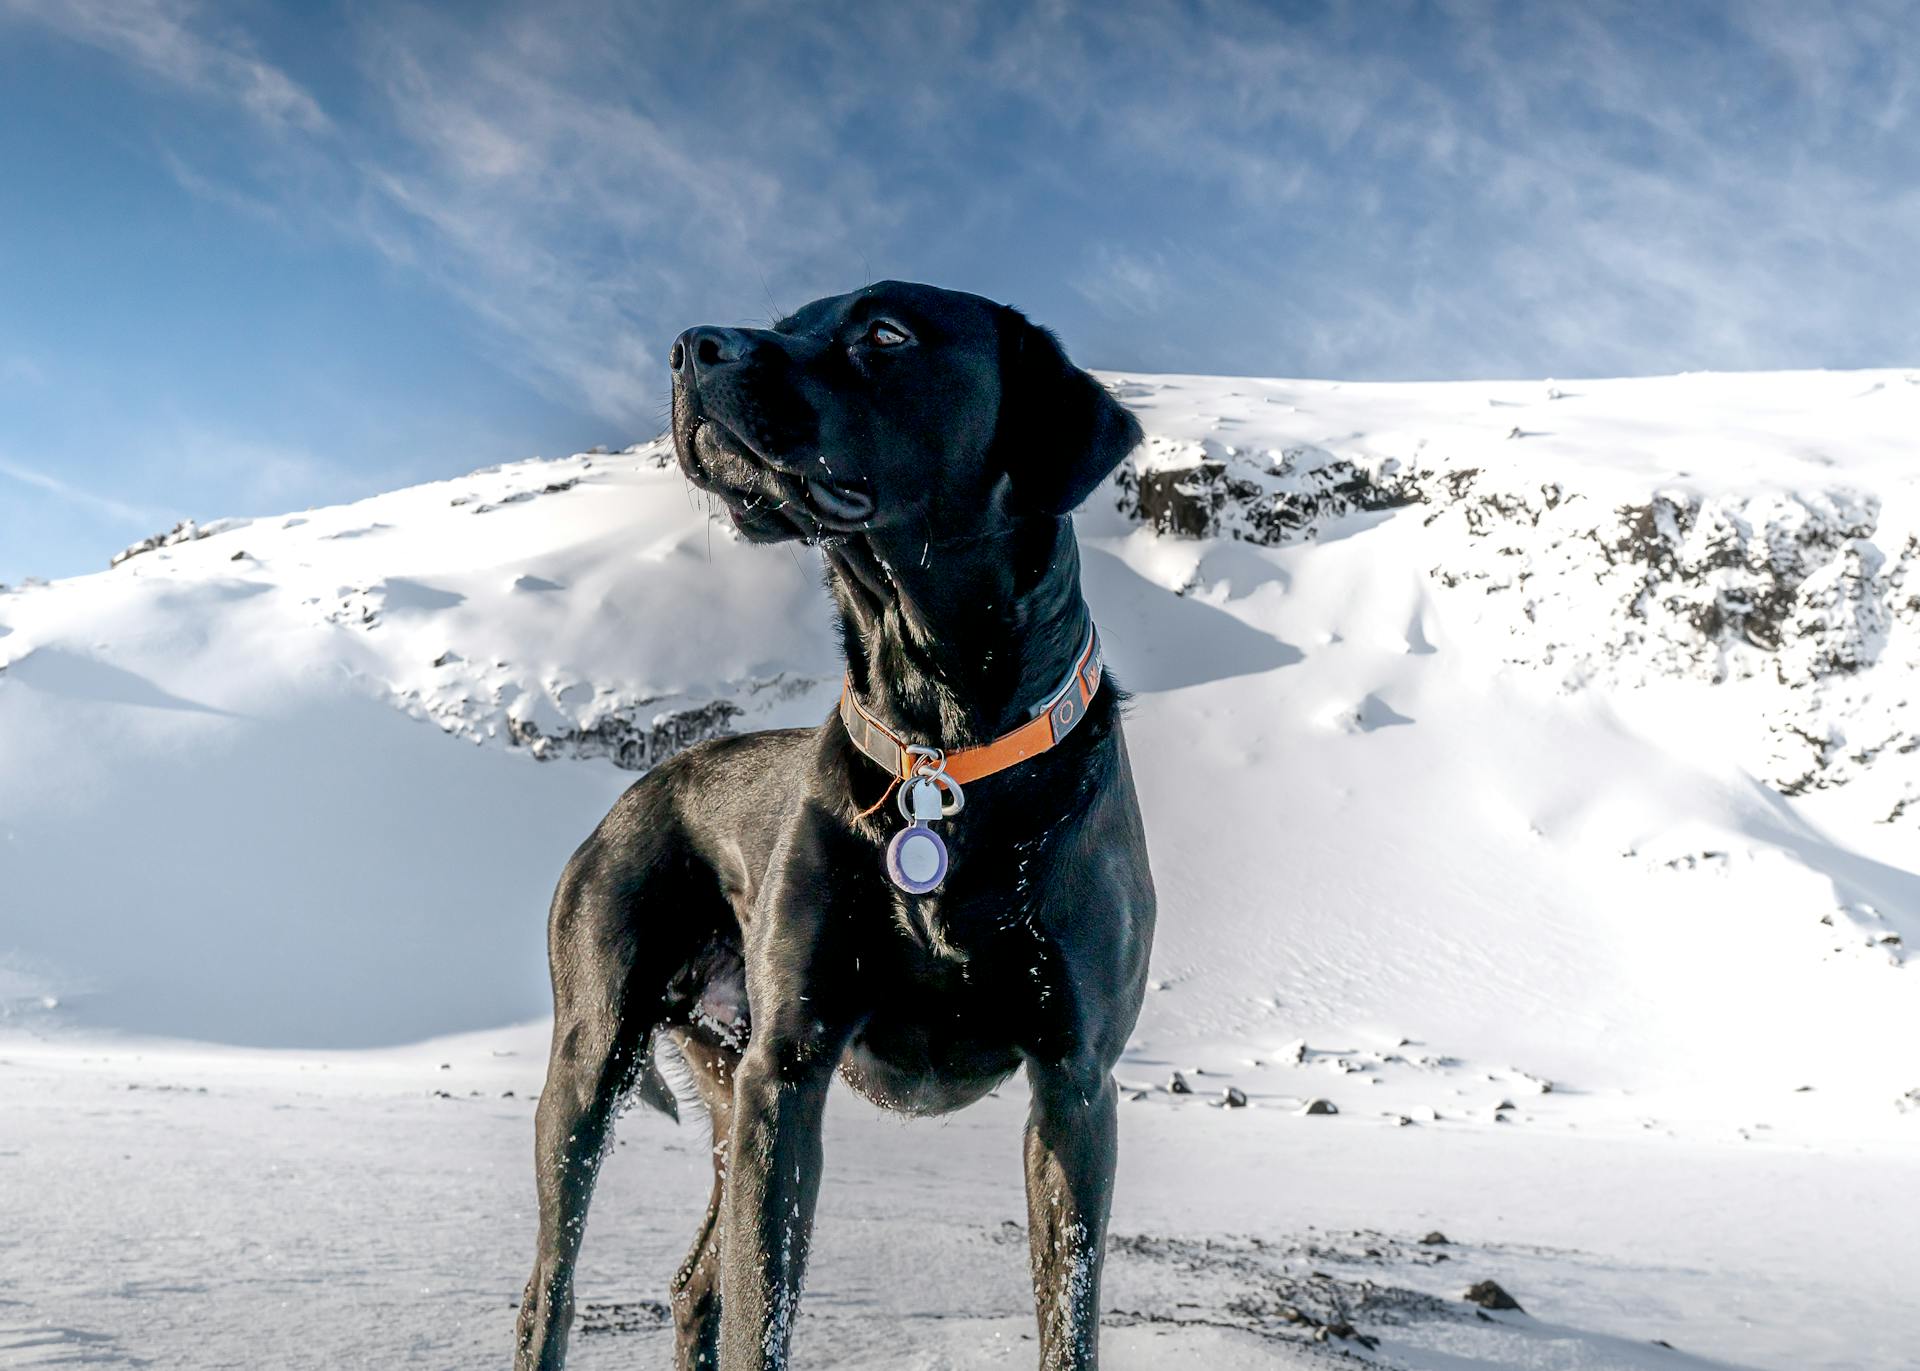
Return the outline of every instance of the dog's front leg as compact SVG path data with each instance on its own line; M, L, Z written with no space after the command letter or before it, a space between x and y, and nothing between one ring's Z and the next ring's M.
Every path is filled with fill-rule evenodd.
M856 1023L849 1008L847 968L852 964L829 931L828 894L818 874L831 869L819 828L804 814L773 858L771 878L748 928L746 973L752 1025L750 1042L735 1073L733 1127L728 1157L720 1303L720 1362L725 1371L783 1371L787 1367L822 1169L822 1123L828 1088Z
M721 1305L721 1366L727 1371L775 1371L786 1367L806 1262L822 1164L821 1126L827 1092L843 1041L766 1041L758 1024L755 1037L736 1074L734 1120L728 1169Z
M1030 1250L1040 1337L1041 1371L1080 1371L1098 1366L1100 1278L1117 1151L1116 1089L1107 1068L1088 1062L1047 1063L1028 1061L1032 1103L1025 1148Z

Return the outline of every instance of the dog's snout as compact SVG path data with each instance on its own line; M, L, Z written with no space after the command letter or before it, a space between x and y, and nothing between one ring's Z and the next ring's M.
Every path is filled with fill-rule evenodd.
M740 330L711 326L701 326L686 330L673 343L669 356L670 367L676 374L697 377L711 370L746 359L752 343Z

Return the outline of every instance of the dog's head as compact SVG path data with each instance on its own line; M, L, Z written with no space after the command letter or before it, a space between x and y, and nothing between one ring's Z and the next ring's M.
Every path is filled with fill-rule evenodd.
M913 283L883 282L854 293L815 301L769 330L694 327L672 346L674 444L681 468L694 485L719 495L742 534L755 541L818 540L898 530L905 539L965 538L1025 516L1064 516L1083 500L1140 440L1139 424L1093 378L1070 363L1052 335L1013 310L977 296Z

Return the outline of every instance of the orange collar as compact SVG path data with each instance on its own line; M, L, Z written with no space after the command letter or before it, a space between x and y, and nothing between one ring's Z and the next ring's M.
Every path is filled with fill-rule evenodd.
M1058 745L1081 720L1099 688L1103 668L1097 634L1090 623L1087 644L1068 679L1040 706L1032 720L988 743L941 754L939 750L909 745L857 701L850 676L844 683L838 712L852 742L859 750L901 782L912 778L925 758L944 756L943 774L964 785L1013 766Z

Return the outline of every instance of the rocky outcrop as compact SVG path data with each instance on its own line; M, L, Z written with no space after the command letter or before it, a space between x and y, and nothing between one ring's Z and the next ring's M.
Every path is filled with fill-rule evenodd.
M190 519L180 521L171 530L153 535L131 545L110 557L109 568L116 567L130 558L162 548L187 543L244 526L250 521L244 519L226 518L211 521L203 526Z
M1920 719L1902 705L1906 685L1920 678L1920 604L1909 590L1920 551L1911 537L1891 557L1876 541L1881 511L1876 499L1846 488L1701 494L1680 489L1655 490L1645 501L1608 507L1549 485L1530 491L1482 491L1471 484L1429 517L1445 552L1430 573L1444 587L1477 589L1486 597L1477 617L1507 634L1502 646L1507 661L1553 672L1570 687L1595 682L1631 688L1662 679L1685 679L1716 686L1747 682L1745 709L1753 711L1763 731L1753 768L1785 795L1843 783L1884 752L1904 753L1920 746ZM1871 689L1869 675L1889 688Z
M1462 1296L1464 1300L1490 1310L1525 1312L1515 1298L1494 1280L1479 1281L1467 1289Z
M1791 687L1868 665L1878 657L1889 621L1881 575L1885 559L1871 541L1879 511L1874 499L1844 490L1701 497L1682 491L1658 491L1647 504L1619 507L1611 538L1603 524L1591 533L1607 571L1599 579L1622 597L1612 620L1625 628L1611 645L1622 654L1644 649L1662 675L1693 675L1712 683L1765 671Z
M1379 510L1419 518L1432 548L1431 579L1439 587L1475 597L1457 603L1466 617L1489 629L1504 661L1544 672L1570 689L1594 683L1630 688L1665 679L1751 684L1763 731L1752 760L1755 771L1787 795L1850 781L1877 758L1920 751L1920 711L1909 707L1909 691L1920 688L1920 536L1883 544L1879 501L1847 486L1710 492L1663 486L1622 502L1618 476L1577 469L1544 481L1533 464L1508 463L1500 473L1448 462L1421 444L1419 462L1337 456L1314 446L1249 452L1215 443L1151 439L1117 478L1120 510L1166 536L1233 538L1272 546L1312 538L1336 522ZM1897 804L1893 818L1920 810L1915 799Z
M646 771L677 752L700 741L733 733L732 721L745 712L731 700L717 699L702 705L656 714L642 722L630 711L614 711L603 716L590 726L545 733L533 720L509 718L507 725L510 744L527 748L536 759L544 761L562 757L588 759L605 757L624 770Z
M1367 466L1311 446L1253 452L1209 442L1187 443L1152 437L1118 475L1121 510L1163 534L1191 537L1226 536L1269 546L1312 537L1326 524L1357 512L1391 509L1425 500L1421 482L1432 479L1432 471L1408 471L1392 458Z

